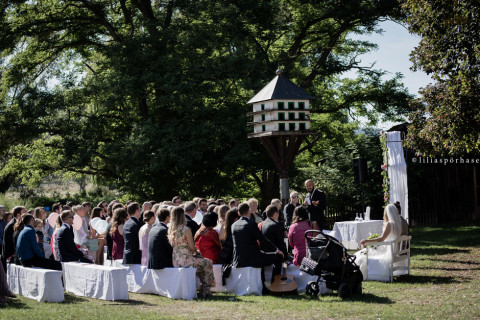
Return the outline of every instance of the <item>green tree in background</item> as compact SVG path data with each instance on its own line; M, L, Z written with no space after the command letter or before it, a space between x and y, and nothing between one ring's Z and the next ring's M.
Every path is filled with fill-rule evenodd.
M413 109L410 115L412 124L409 128L408 140L411 148L427 155L448 153L453 154L478 153L480 146L480 110L478 106L480 98L480 51L479 47L480 39L480 6L478 2L472 1L453 1L403 0L403 6L408 13L407 20L410 32L418 34L422 37L419 45L412 54L412 60L416 69L424 70L435 82L422 90L422 97L412 104Z
M133 196L144 198L167 199L177 193L185 196L208 195L243 195L268 196L259 192L272 185L272 166L258 142L247 139L246 101L269 81L278 65L284 67L287 76L317 98L312 104L312 128L333 141L331 124L322 120L326 115L345 120L345 115L366 116L373 125L379 119L397 119L406 113L409 97L398 75L387 81L381 80L385 73L362 65L357 56L375 48L373 44L348 38L349 33L365 34L377 31L377 23L387 17L400 19L400 8L396 1L241 1L150 1L142 0L98 1L76 0L69 1L45 0L41 1L3 1L0 7L0 150L5 156L5 165L0 171L1 176L16 175L21 182L31 185L38 184L47 174L63 172L96 176L96 182L117 188ZM341 79L342 73L353 69L360 70L358 79ZM318 143L319 137L306 141L306 150Z

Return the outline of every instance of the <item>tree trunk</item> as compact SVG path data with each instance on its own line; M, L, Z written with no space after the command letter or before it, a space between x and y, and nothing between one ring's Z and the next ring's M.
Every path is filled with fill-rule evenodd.
M263 185L261 189L261 196L260 209L263 211L270 203L273 198L279 198L279 176L278 172L274 171L264 170L262 176Z

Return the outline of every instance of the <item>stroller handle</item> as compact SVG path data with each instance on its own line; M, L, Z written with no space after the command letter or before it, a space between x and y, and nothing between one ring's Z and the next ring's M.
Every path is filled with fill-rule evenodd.
M304 235L305 239L309 240L309 239L314 238L314 236L310 236L308 235L312 233L316 234L320 234L325 237L325 238L329 240L333 240L338 241L335 238L322 232L323 231L317 230L312 229L310 230L305 231Z

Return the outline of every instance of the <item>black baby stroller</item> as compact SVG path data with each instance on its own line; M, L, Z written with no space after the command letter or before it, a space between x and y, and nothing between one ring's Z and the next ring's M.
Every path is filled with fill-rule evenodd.
M362 286L363 276L359 268L355 263L355 256L347 254L347 249L336 239L320 231L314 230L309 230L305 232L305 237L307 245L307 255L302 261L300 270L309 274L318 276L317 281L312 281L307 284L306 290L306 294L312 296L318 295L319 291L319 282L325 282L327 288L338 291L338 295L343 299L351 297L354 294L362 294Z

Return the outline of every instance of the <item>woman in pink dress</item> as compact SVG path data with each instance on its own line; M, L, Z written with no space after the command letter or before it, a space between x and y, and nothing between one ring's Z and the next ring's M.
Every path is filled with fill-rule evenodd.
M302 205L295 208L293 214L292 223L289 229L288 238L290 246L294 248L294 256L293 265L300 266L303 259L306 255L306 241L304 235L306 230L312 230L312 225L309 219L309 215L306 207Z
M123 259L124 247L123 227L125 222L130 218L126 210L122 208L119 208L114 211L112 219L113 223L110 232L111 237L113 242L112 251L112 259L114 260Z
M143 217L143 222L145 222L145 224L140 228L139 233L139 243L140 249L142 252L141 264L142 266L146 266L148 262L148 239L149 233L152 227L155 222L155 215L153 211L145 211Z

